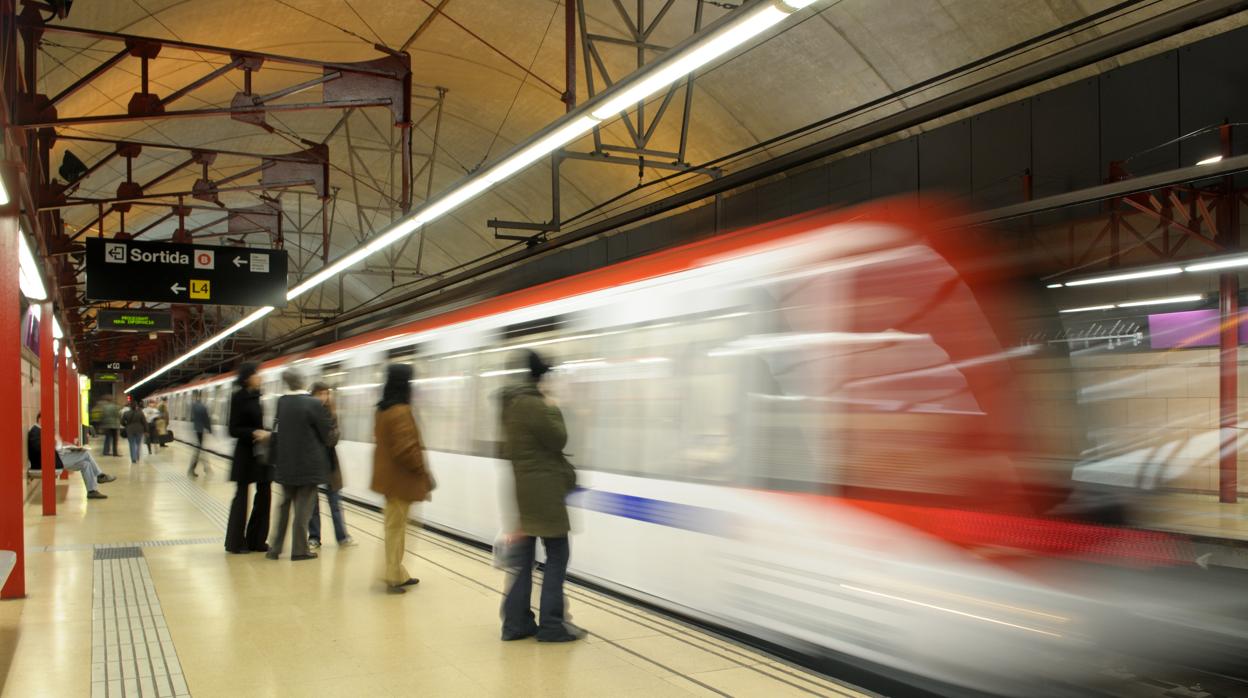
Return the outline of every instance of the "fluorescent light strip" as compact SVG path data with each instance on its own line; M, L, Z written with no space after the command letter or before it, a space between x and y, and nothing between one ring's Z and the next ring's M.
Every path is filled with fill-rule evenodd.
M40 274L38 265L32 253L27 239L24 233L20 229L18 233L19 243L19 287L27 299L34 301L46 300L48 296Z
M1196 163L1197 166L1202 166L1215 164L1223 160L1223 155L1216 155L1201 160Z
M124 392L128 394L150 381L202 352L229 336L263 318L274 310L274 306L265 306L254 311L229 327L190 350L128 388Z
M1089 306L1059 310L1060 313L1072 313L1092 311L1112 309L1116 306L1112 304L1105 305L1101 305Z
M1168 267L1164 268L1148 270L1075 280L1065 282L1065 286L1072 287L1148 278L1181 274L1184 270L1180 267Z
M1204 296L1200 294L1185 295L1119 303L1116 307L1123 308L1151 305L1197 302L1204 300Z
M363 246L339 258L288 291L286 300L293 300L381 249L408 235L586 134L599 125L775 26L795 12L812 4L818 0L775 0L740 11L739 15L712 33L688 45L678 53L654 63L641 77L620 86L618 94L604 96L597 106L591 102L580 115L564 118L569 120L531 144L509 155L496 165L464 181ZM127 393L201 352L205 348L272 311L272 306L258 311L148 376L128 389Z
M1237 267L1248 266L1248 256L1234 256L1200 263L1184 267L1184 271L1189 272L1197 272L1220 269Z
M1064 286L1064 284L1060 283L1056 283L1052 284L1048 284L1045 288L1051 289L1060 288Z

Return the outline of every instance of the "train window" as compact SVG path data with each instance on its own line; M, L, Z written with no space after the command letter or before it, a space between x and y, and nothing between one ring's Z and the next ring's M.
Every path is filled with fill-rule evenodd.
M344 384L347 372L340 362L330 362L320 366L318 380L324 382L332 388L337 388Z
M344 382L335 390L334 397L337 407L342 440L367 442L373 442L373 419L376 404L379 400L383 367L372 365L354 367L347 369Z
M473 396L474 373L477 355L463 353L429 359L419 366L413 383L414 403L427 447L433 450L460 453L469 452L474 405Z

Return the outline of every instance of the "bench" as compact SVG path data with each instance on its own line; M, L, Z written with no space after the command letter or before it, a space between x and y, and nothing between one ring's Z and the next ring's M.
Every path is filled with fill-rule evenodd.
M17 552L4 550L0 552L0 587L3 587L12 571L15 567L17 559Z

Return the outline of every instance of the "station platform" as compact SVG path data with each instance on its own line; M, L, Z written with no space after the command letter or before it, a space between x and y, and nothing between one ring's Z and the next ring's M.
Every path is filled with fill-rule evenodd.
M499 641L498 609L504 574L491 566L490 553L412 526L408 540L408 569L422 580L408 595L387 595L379 578L383 550L380 513L346 504L346 520L358 545L341 549L329 541L315 562L269 561L262 554L230 555L223 551L223 535L233 488L224 459L208 456L209 474L192 479L185 472L191 449L175 443L131 467L128 457L98 457L101 468L119 479L100 488L109 499L87 501L79 475L57 483L58 516L43 517L37 495L27 502L27 599L0 602L0 695L7 696L472 696L857 696L863 692L675 620L569 582L569 611L590 634L583 642L553 645ZM322 502L325 531L333 531Z

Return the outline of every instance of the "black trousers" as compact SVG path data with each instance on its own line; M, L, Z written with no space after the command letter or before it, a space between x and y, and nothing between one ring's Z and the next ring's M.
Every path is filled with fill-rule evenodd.
M542 537L542 542L546 555L540 601L540 616L536 624L531 606L532 573L535 560L537 538L529 536L518 540L516 553L520 566L516 571L502 605L503 635L521 635L536 632L540 637L547 634L556 636L566 632L565 613L564 583L570 554L569 540L566 536L554 538Z
M266 540L268 535L271 503L271 484L267 482L255 483L255 493L249 518L247 502L249 489L252 483L238 482L236 492L231 505L225 541L225 550L232 552L259 551L267 550Z

